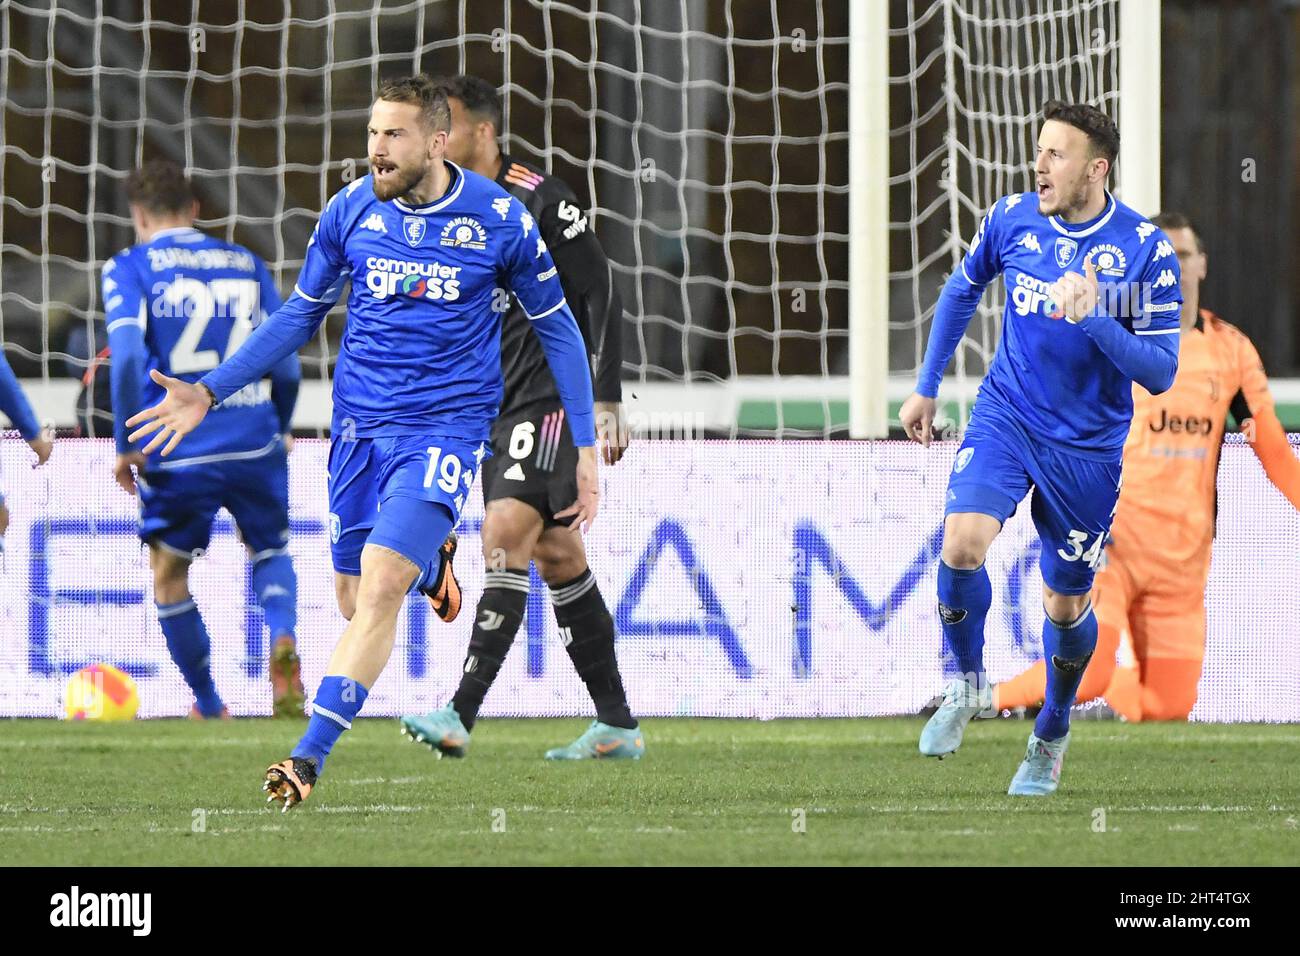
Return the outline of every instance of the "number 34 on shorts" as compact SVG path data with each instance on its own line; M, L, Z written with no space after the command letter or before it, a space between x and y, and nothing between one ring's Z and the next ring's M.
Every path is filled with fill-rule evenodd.
M1064 547L1056 549L1058 556L1065 562L1081 561L1094 572L1105 567L1105 544L1110 530L1099 532L1089 546L1091 534L1087 531L1072 529L1068 533L1068 539ZM1118 507L1118 495L1122 487L1122 475L1116 487L1116 500L1108 519L1113 520Z
M1104 531L1099 533L1089 546L1089 532L1073 529L1068 532L1068 540L1065 547L1057 549L1057 553L1062 560L1067 562L1082 561L1092 570L1098 570L1104 563L1104 545L1108 532Z

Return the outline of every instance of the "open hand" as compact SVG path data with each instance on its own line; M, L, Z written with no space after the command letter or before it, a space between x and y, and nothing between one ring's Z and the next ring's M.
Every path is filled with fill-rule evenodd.
M152 380L166 389L167 393L163 401L134 415L126 421L127 427L141 426L127 437L133 442L156 431L159 433L140 451L146 456L161 447L163 456L169 455L183 436L194 430L204 417L211 406L211 396L205 388L165 375L155 368L149 373Z

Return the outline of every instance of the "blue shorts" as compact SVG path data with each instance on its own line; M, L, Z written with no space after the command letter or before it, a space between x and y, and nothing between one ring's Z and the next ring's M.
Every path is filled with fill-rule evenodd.
M241 539L254 553L255 559L286 552L289 533L287 457L281 447L257 458L211 462L170 469L155 469L146 472L137 483L140 502L140 538L179 555L197 556L209 546L214 516L224 506L235 521Z
M1056 593L1071 595L1088 593L1100 564L1119 494L1122 454L1116 451L1113 461L1082 457L1032 439L1018 424L996 411L982 415L978 402L949 480L944 513L985 513L1005 523L1032 487L1031 514L1042 544L1040 566L1044 583Z
M423 570L435 559L448 531L456 525L483 459L491 454L487 443L426 436L401 436L369 438L336 438L331 444L328 463L331 551L335 572L359 576L361 553L367 541L398 551ZM429 509L413 506L420 501L442 507ZM391 499L406 499L396 506L384 507ZM451 522L444 527L446 514Z

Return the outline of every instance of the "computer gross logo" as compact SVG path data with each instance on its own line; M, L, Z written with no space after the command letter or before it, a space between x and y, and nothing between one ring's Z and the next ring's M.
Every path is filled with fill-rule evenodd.
M421 263L373 256L366 259L366 285L375 298L382 300L394 295L400 295L431 300L456 301L460 296L460 267L442 265L435 262Z

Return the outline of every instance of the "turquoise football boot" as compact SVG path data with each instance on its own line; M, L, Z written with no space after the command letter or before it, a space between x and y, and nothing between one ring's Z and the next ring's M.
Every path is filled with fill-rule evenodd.
M959 677L946 684L941 704L922 730L919 743L920 752L927 756L942 757L955 751L961 745L965 728L971 719L982 711L991 711L993 694L991 685L987 684L981 691Z
M1058 786L1065 752L1071 735L1067 732L1065 736L1057 740L1045 741L1031 733L1025 758L1018 769L1008 789L1008 795L1029 796L1044 796L1055 792Z
M562 747L546 751L545 760L618 759L639 760L645 751L641 728L630 729L618 728L596 720L576 741Z
M470 733L464 726L453 705L449 703L442 708L423 716L402 716L399 721L403 735L419 743L428 745L439 757L446 756L460 758L466 755L470 740Z

